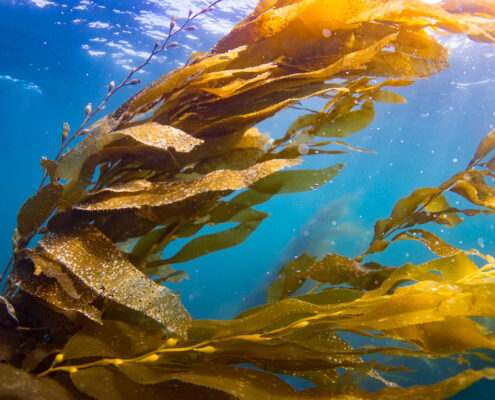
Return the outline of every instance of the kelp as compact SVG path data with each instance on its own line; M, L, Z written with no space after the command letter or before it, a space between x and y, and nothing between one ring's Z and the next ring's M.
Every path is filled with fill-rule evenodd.
M407 100L393 88L405 88L448 67L448 52L432 32L469 35L472 40L495 43L494 9L489 1L451 1L435 6L416 1L264 0L209 52L195 55L185 64L142 89L115 111L75 134L84 138L70 150L65 126L60 153L52 160L42 159L45 178L37 193L20 208L14 239L13 265L6 294L0 298L9 320L2 322L0 341L24 343L18 352L6 351L1 393L44 398L149 399L157 397L231 399L343 399L448 398L481 378L495 378L494 369L466 370L431 385L400 387L393 378L411 372L407 364L410 359L445 359L462 363L473 357L491 360L484 350L495 350L493 335L478 318L494 318L494 258L475 249L460 250L429 230L431 223L454 229L466 217L491 214L495 211L493 179L495 161L485 160L495 146L493 130L480 144L467 168L436 187L420 188L396 203L389 218L378 220L369 249L354 258L332 253L320 258L306 253L283 265L267 293L266 304L244 311L231 321L191 320L178 295L164 285L187 279L187 268L178 269L176 265L243 243L269 215L254 208L278 195L310 191L332 182L346 166L341 162L316 170L297 168L305 157L327 157L353 151L370 152L346 143L345 139L365 129L375 119L375 102L401 104ZM421 243L437 257L420 265L385 266L365 259L404 239ZM326 101L322 108L299 116L276 141L256 129L254 125L313 96ZM373 394L358 388L363 379L373 379L386 387ZM295 376L313 387L298 391L280 376ZM460 195L473 208L463 208L449 198ZM168 245L179 238L184 244L170 256ZM35 247L27 248L37 233L43 235ZM84 125L95 114L88 105ZM11 384L21 378L29 390ZM175 31L175 18L163 48ZM35 377L15 368L19 366L42 377ZM120 87L131 84L132 72ZM115 90L113 82L103 103Z

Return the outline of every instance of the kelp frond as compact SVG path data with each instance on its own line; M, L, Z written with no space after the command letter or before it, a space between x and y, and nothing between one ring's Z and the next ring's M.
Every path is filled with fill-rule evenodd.
M198 54L187 63L145 87L115 111L86 128L89 119L102 107L87 107L84 123L70 138L68 124L63 128L61 152L52 160L42 160L44 173L50 180L20 208L14 242L13 266L6 295L0 298L4 316L0 338L8 350L0 382L25 381L25 397L79 398L114 399L188 398L237 399L343 399L448 398L481 378L495 379L495 369L467 370L428 386L399 387L394 377L410 372L410 360L456 360L461 364L474 357L490 360L486 350L495 350L493 335L479 318L494 318L495 275L494 258L475 249L461 250L428 230L428 222L454 228L466 217L494 213L493 159L485 160L495 146L493 131L481 143L468 167L437 187L421 188L397 202L389 218L376 221L374 237L367 251L353 258L329 253L320 259L305 253L283 266L267 293L267 304L245 311L231 321L191 320L178 295L162 285L188 277L175 265L243 243L269 215L254 208L277 195L308 191L332 182L346 166L341 162L316 170L294 168L307 157L341 155L349 151L369 151L347 144L344 139L365 129L375 119L374 102L403 103L406 99L393 91L448 68L448 51L437 39L437 33L466 34L474 41L495 42L495 9L490 1L449 1L433 6L419 1L351 0L264 0L208 53ZM436 257L420 265L408 264L395 268L364 260L401 239L423 243ZM299 116L277 140L259 132L254 125L315 95L327 101L324 107ZM171 19L169 39L156 45L150 56L175 44L167 41L186 27ZM280 375L299 377L314 387L299 391L281 379ZM358 387L364 379L374 379L387 387L373 394ZM186 242L174 255L163 257L163 251L178 238ZM462 196L473 208L454 207L448 196ZM134 82L130 77L119 86L110 85L109 93ZM75 147L61 154L74 139L85 136ZM35 234L43 235L35 247L27 248ZM205 226L220 227L213 233L201 234ZM354 345L354 337L370 345ZM208 12L209 6L186 19ZM21 390L10 382L6 390ZM308 291L304 282L314 282Z

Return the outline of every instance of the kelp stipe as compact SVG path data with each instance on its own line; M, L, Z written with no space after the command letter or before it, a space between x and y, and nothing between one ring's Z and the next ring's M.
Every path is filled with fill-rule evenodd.
M336 399L446 398L484 377L494 379L495 369L468 370L432 385L401 388L389 377L409 369L370 357L456 359L461 363L474 356L489 359L480 349L494 349L493 336L474 317L494 317L494 259L475 250L462 251L417 225L430 222L452 227L462 222L461 216L493 214L493 189L486 180L493 175L493 160L484 161L494 147L493 132L482 141L468 168L437 187L419 189L397 203L388 219L377 221L373 240L368 250L354 259L331 253L320 259L306 253L283 267L268 293L267 305L247 310L231 321L191 320L176 294L160 284L184 278L186 273L170 266L242 243L268 215L254 208L277 195L310 190L330 182L345 166L341 163L318 170L283 170L300 164L304 158L362 150L346 144L343 139L364 129L374 118L374 101L401 103L405 98L387 89L407 86L447 67L447 50L430 34L430 29L467 34L474 40L494 42L493 23L495 12L492 2L448 2L439 7L411 1L280 0L259 2L256 10L206 54L197 57L144 88L113 113L96 122L76 147L43 165L50 180L19 210L14 263L7 295L0 298L4 314L0 334L6 350L1 378L4 391L26 397L120 399L148 398L281 399ZM400 240L421 241L438 257L423 264L392 268L363 260ZM281 138L274 141L254 128L255 124L314 95L328 100L323 109L299 117ZM298 376L315 386L298 392L276 375ZM357 387L364 378L373 378L388 387L371 394ZM177 253L165 259L160 256L173 240L191 238ZM463 209L450 206L447 195L460 195L476 208ZM347 339L348 332L366 339L381 339L372 345L353 347ZM204 226L237 223L213 234L199 234ZM314 280L314 288L295 297L305 280ZM44 235L35 248L26 248L34 232ZM472 257L482 258L482 267L473 262ZM67 143L69 130L64 128L63 143ZM25 382L23 386L12 386L13 380ZM238 366L246 363L257 369Z

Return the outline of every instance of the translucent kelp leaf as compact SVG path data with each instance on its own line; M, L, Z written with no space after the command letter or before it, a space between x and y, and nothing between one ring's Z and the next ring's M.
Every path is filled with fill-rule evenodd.
M299 300L321 305L327 304L326 305L342 303L351 302L361 297L363 293L361 290L352 289L346 288L339 288L328 288L321 291L317 293L307 294L295 297Z
M304 253L297 258L283 265L278 272L278 279L271 284L267 292L267 298L266 300L267 304L272 304L284 298L301 286L303 282L299 283L297 279L295 282L295 288L287 285L300 273L310 267L314 262L316 258L305 253Z
M338 285L346 283L354 287L363 288L377 287L391 273L393 269L380 266L378 264L373 266L375 268L367 268L368 264L363 265L355 260L336 254L327 254L323 259L314 263L308 268L293 277L291 280L293 287L296 283L300 285L307 279L311 279L321 283L325 283L333 285Z
M22 400L26 399L49 400L83 400L84 396L74 390L70 390L54 380L49 378L37 378L33 375L9 365L0 363L0 398L5 399L17 399Z
M435 196L442 192L442 189L432 188L421 188L414 191L410 196L400 199L395 205L392 211L391 216L387 219L378 220L375 225L375 232L373 242L377 241L383 237L385 233L394 227L399 226L409 220L417 209L422 204L426 204Z
M145 330L140 327L133 326L120 321L104 320L102 325L91 325L84 327L77 333L71 337L64 347L62 354L65 360L91 357L112 358L131 358L145 353L159 347L163 341L163 332L160 330Z
M447 58L439 60L424 59L408 54L399 52L383 51L370 61L368 65L368 73L375 76L399 78L404 79L424 79L447 68L448 66Z
M180 201L193 196L206 192L216 191L235 190L241 189L251 185L255 182L285 167L297 165L297 160L270 160L255 165L250 168L238 171L234 170L223 170L215 171L196 179L174 182L143 182L136 186L137 182L132 182L110 189L105 189L92 195L82 204L77 205L76 209L91 210L110 210L128 208L137 208L147 205L156 207Z
M406 99L402 96L396 93L384 90L378 90L373 92L371 96L374 101L376 101L384 103L406 103Z
M51 182L42 188L33 196L26 201L21 208L17 216L17 227L19 234L23 237L33 234L48 218L56 208L60 200L62 194L63 188L61 184L56 182Z
M432 252L439 256L443 257L447 257L452 256L460 252L460 250L450 245L441 239L437 236L433 234L428 231L420 229L411 229L406 231L402 232L393 238L392 241L402 240L406 239L419 241L429 248Z
M311 126L315 123L321 118L321 114L319 113L309 113L311 114L306 114L299 117L290 125L287 134L289 134Z
M79 297L77 298L71 296L60 286L56 279L42 275L36 276L32 267L28 262L18 264L9 277L11 282L22 290L41 300L57 311L64 313L69 316L75 312L80 314L96 322L101 322L101 311L91 304L97 297L96 293L90 290L84 285L77 281L73 281L73 285Z
M495 212L495 189L491 187L486 185L469 182L463 180L459 180L450 190L462 196L469 201L477 205L486 207Z
M189 316L182 305L177 295L167 291L167 289L156 284L139 271L117 250L112 241L95 228L90 226L85 226L60 234L55 234L41 240L39 244L51 256L66 266L69 271L80 279L93 290L100 295L134 310L141 312L159 323L168 330L179 335L184 335L190 322Z
M389 331L386 334L395 335L403 340L407 340L430 352L444 354L453 354L478 348L495 349L495 340L483 334L478 325L473 321L467 318L453 317L455 318L449 318L444 321L438 321L404 327Z
M250 188L258 192L270 194L283 194L301 192L317 188L317 187L327 183L333 179L343 168L345 164L336 164L336 165L320 170L306 170L284 171L278 172L259 181L252 185Z
M430 213L439 213L433 219L435 223L440 223L449 227L453 227L460 224L462 220L458 215L452 212L441 214L441 212L451 209L450 205L443 194L438 194L425 204L425 210Z
M247 68L238 70L245 76L242 78L232 80L227 84L213 88L203 88L204 91L223 98L230 97L243 91L246 90L246 87L252 85L257 82L265 80L271 77L273 73L271 70L277 69L277 65L273 62L268 64L263 64L257 67ZM246 78L245 75L248 73L257 73L252 79ZM229 71L223 71L223 75L232 73Z
M236 201L219 201L213 209L209 212L208 219L208 224L215 224L227 222L248 222L261 221L268 217L268 214L248 207L244 207Z
M420 265L407 264L394 270L390 277L384 281L382 285L377 289L368 292L362 297L369 298L384 294L397 283L404 280L409 281L421 281L426 280L439 281L443 280L455 282L465 277L478 272L478 267L463 253L458 253L452 256L436 259ZM440 275L434 272L435 271L440 272Z
M178 152L189 152L205 141L195 138L180 130L169 126L163 125L153 122L139 124L123 130L117 131L98 139L98 147L101 148L124 137L129 137L141 144L163 150L167 150L172 149Z
M245 131L242 137L233 148L256 148L262 150L264 150L267 145L271 140L268 134L261 134L257 128L253 127Z
M361 109L353 111L338 117L334 118L331 114L327 114L329 118L320 119L313 127L311 131L318 136L323 137L337 137L344 138L354 134L366 128L373 120L375 115L373 103L371 100L367 100L362 105Z
M174 283L178 284L182 282L182 280L187 279L189 279L189 275L183 270L174 270L167 274L163 273L161 273L160 277L157 279L155 279L155 283L162 284L166 282Z
M257 228L261 221L251 221L242 223L235 227L220 232L198 237L189 242L174 256L163 261L163 262L172 264L176 263L185 262L198 257L217 251L238 245L246 240L256 228Z

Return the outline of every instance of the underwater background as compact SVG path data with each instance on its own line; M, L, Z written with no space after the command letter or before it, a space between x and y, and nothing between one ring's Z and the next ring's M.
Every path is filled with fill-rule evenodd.
M377 154L354 153L306 161L303 168L321 168L337 162L346 162L344 170L329 184L309 192L279 196L257 208L271 215L242 245L175 266L188 272L189 278L180 284L182 302L194 318L231 319L241 310L264 302L264 292L281 265L305 251L318 257L333 251L351 257L364 252L372 237L373 223L378 219L387 217L395 202L419 187L435 187L468 164L480 141L495 125L495 46L471 41L463 36L442 36L440 41L450 49L450 68L426 80L395 90L406 98L406 104L375 104L376 118L369 127L348 139L349 144L377 152ZM5 265L12 251L11 236L16 224L16 213L25 200L35 192L42 176L40 156L53 157L58 149L64 121L77 128L84 117L84 108L88 102L98 103L105 95L109 81L123 81L131 67L139 64L148 56L155 40L163 39L171 16L184 17L190 8L201 9L206 3L198 1L96 1L0 0L0 127L3 166L1 173L2 197L0 254ZM176 40L181 44L153 60L140 74L141 85L119 91L107 105L107 112L111 112L140 88L185 62L193 52L208 50L255 7L257 0L223 0L214 12L206 14L197 22L198 30L184 33ZM458 228L435 227L446 241L463 249L478 248L488 254L495 254L493 215L470 218ZM399 266L407 262L420 263L430 258L428 251L420 244L398 243L384 254L376 255L373 260L391 266ZM270 132L273 138L281 137L301 111L287 110L259 125L260 132ZM495 395L495 382L482 380L454 398L492 399ZM436 371L424 371L424 381L435 381ZM318 100L311 100L303 106L319 110ZM182 246L178 240L169 250L171 254Z

